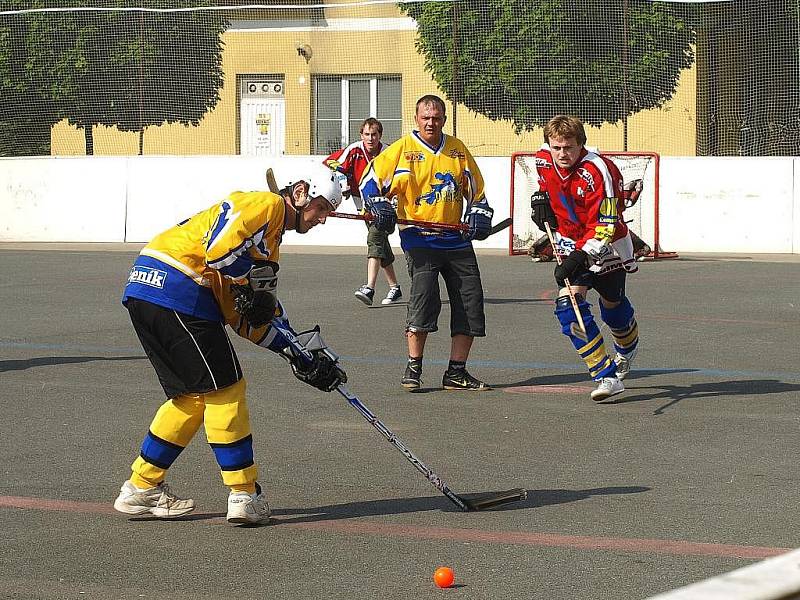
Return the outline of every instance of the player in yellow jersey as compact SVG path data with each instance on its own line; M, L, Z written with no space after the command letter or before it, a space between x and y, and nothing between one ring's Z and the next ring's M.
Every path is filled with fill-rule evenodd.
M304 233L320 223L342 202L341 190L331 171L322 165L312 165L286 189L283 196L268 192L234 192L222 201L155 237L140 253L131 270L122 300L129 312L132 324L168 398L156 413L133 464L131 478L124 483L113 507L126 514L150 514L163 518L179 517L194 510L194 500L177 497L164 482L166 472L203 424L225 483L229 488L227 519L231 523L265 524L270 518L269 506L257 480L243 375L224 325L229 325L240 335L285 357L298 379L327 392L346 381L346 375L328 353L310 350L315 359L311 365L292 349L303 336L292 329L277 295L279 247L284 230Z
M420 388L424 347L428 334L438 330L437 322L441 307L438 277L444 278L450 301L451 317L450 321L451 341L450 361L442 380L444 389L485 390L489 387L466 371L466 364L474 337L485 336L484 300L480 273L471 241L486 239L490 233L493 213L485 198L483 178L473 157L461 141L442 132L446 119L444 102L438 96L425 95L416 102L415 120L418 129L396 141L372 160L360 183L361 195L372 215L375 226L391 232L398 218L454 225L463 222L469 226L466 232L405 226L400 229L401 246L406 257L411 283L406 329L408 362L401 384L411 392ZM390 199L396 200L396 211Z

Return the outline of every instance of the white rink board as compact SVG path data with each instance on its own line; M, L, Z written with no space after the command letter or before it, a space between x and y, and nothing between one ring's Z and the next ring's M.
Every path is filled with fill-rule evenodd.
M7 158L0 161L0 241L27 242L118 242L124 240L127 178L127 159L123 157L98 157L93 159L65 157L61 158L42 157L38 158Z
M681 588L652 597L647 600L791 600L800 598L800 550L793 551Z
M794 167L797 159L785 157L662 157L660 176L660 237L662 250L684 252L707 252L800 253L800 247L795 240L799 223L792 217L800 201L800 190L795 184Z
M130 157L53 157L0 159L0 242L146 242L159 232L198 212L235 190L266 189L264 171L271 165L281 183L297 166L322 160L322 156L287 156L274 159L237 156L138 156ZM796 157L661 157L660 229L662 250L680 252L767 253L800 253L800 169L795 169ZM287 231L284 245L366 246L366 228L358 220L332 219L303 236ZM486 194L495 211L495 224L509 216L510 192L510 157L483 157L476 158L486 181ZM478 248L508 249L508 233L504 231L474 245ZM339 210L354 212L353 202L347 200ZM400 245L397 232L389 239L395 247Z

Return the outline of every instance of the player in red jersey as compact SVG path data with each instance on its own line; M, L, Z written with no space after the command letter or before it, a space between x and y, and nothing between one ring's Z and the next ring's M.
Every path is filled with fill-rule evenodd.
M621 217L624 208L622 175L611 160L585 148L586 136L582 122L573 116L557 115L544 128L545 143L535 157L540 190L531 197L532 219L540 229L545 230L547 223L554 232L555 250L563 258L554 273L559 289L555 312L564 334L568 336L589 370L590 376L600 384L590 395L596 401L602 401L625 390L622 381L628 374L638 346L638 330L633 307L625 293L626 273L638 271L629 230ZM609 327L613 336L616 355L613 361L608 354L601 332L593 317L586 295L589 289L595 289L599 295L600 316ZM584 324L582 330L565 283L568 279Z
M345 176L343 191L345 195L349 192L352 196L357 209L362 212L363 206L358 186L362 175L370 161L374 158L386 147L381 141L383 130L382 122L370 117L363 122L360 131L360 140L331 154L323 161L327 166ZM402 295L393 266L395 257L388 239L388 233L379 230L373 225L367 222L368 232L367 242L368 248L368 271L367 282L355 292L355 296L367 305L372 305L379 269L383 270L390 288L381 304L391 304L400 300Z

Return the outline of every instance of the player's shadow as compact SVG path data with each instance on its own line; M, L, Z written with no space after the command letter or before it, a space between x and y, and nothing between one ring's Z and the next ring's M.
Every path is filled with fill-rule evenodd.
M525 297L527 298L484 298L484 303L490 305L517 304L546 304L551 305L554 301L551 299L546 299Z
M380 516L421 512L437 510L448 512L462 512L444 496L440 495L412 498L401 498L345 503L307 508L276 508L272 510L274 524L285 524L329 521L370 516ZM594 496L640 493L648 491L652 488L641 486L619 486L579 490L557 489L527 490L527 499L491 508L482 512L520 510L579 501L588 499ZM487 492L462 494L462 498L473 499L485 497Z
M52 366L66 364L75 364L99 361L120 361L147 360L143 354L142 356L126 356L114 357L92 356L74 356L52 357L38 357L29 359L9 360L0 360L0 372L23 370L30 368Z
M584 384L588 387L592 387L596 385L588 376L586 372L579 372L577 373L568 373L552 375L534 376L522 381L503 383L486 382L494 388L501 389L506 388L530 386L550 386L578 384ZM653 376L678 373L690 373L697 372L699 369L686 368L684 369L637 369L625 380L626 384L637 379L642 379Z
M626 378L626 394L611 404L619 404L667 399L667 403L654 410L653 414L658 415L682 401L689 399L697 399L774 394L800 391L800 384L792 384L774 380L748 380L708 382L682 386L656 386L655 391L646 391L633 387Z

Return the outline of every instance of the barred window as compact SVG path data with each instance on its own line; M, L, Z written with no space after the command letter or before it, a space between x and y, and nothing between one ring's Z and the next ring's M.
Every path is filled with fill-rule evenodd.
M372 115L383 123L382 141L388 145L400 137L402 128L401 107L401 76L378 76L360 75L358 76L318 76L313 79L313 140L312 145L314 154L328 154L359 140L361 122Z

